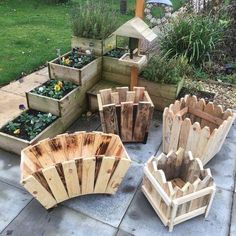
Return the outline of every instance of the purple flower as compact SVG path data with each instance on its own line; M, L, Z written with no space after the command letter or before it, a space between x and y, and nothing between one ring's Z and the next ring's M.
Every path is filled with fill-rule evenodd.
M20 110L25 110L26 108L24 104L20 104L19 107Z

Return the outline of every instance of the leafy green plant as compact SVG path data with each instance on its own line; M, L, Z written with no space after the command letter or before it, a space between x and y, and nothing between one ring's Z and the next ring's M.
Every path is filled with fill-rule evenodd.
M188 75L191 71L191 67L190 67L186 58L182 56L180 57L175 57L170 59L156 55L149 60L149 61L147 65L143 68L141 72L141 76L150 81L156 82L159 83L172 84L176 84L183 78Z
M115 49L113 49L105 54L105 56L113 57L114 58L118 58L118 59L122 57L126 52L128 50L117 48Z
M166 28L160 40L160 45L162 53L166 54L170 57L173 57L181 55L186 56L189 62L193 64L198 65L209 59L211 53L218 43L222 40L223 34L223 30L227 22L215 19L209 15L206 16L202 15L190 15L178 19Z
M1 130L1 131L6 133L29 141L33 139L55 120L57 119L57 116L55 116L50 113L46 113L33 110L28 110L26 111L25 111L19 116L15 119L4 126Z
M34 93L44 96L49 97L56 99L60 99L77 87L77 85L75 85L72 83L68 81L52 80L50 80L48 81L42 85L32 90L31 92ZM25 119L24 114L22 114L21 119L24 119ZM25 120L21 120L23 121Z
M113 10L112 10L110 6L103 1L96 1L88 0L84 3L82 3L72 11L72 30L74 35L81 37L97 39L103 39L107 37L117 29L118 25L118 20L117 13Z

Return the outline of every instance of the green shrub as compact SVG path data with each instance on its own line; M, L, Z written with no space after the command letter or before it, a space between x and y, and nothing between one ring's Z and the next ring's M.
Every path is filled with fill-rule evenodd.
M226 23L219 20L215 20L212 16L196 15L191 15L184 18L178 19L167 28L165 30L160 40L160 44L161 50L164 54L168 54L169 57L177 56L181 55L186 56L191 64L199 65L210 57L210 54L218 43L222 40L223 36L223 30Z
M43 0L47 3L52 4L61 4L70 2L70 0Z
M177 84L180 80L186 76L191 73L191 67L190 67L186 58L182 56L178 57L174 57L170 59L156 55L149 60L149 61L147 65L143 68L141 72L141 76L147 80L159 83L172 84Z
M78 5L72 12L72 30L74 35L81 37L99 39L103 39L107 37L117 29L118 25L118 21L116 15L117 13L112 10L109 5L102 1L95 1L89 0L82 4Z

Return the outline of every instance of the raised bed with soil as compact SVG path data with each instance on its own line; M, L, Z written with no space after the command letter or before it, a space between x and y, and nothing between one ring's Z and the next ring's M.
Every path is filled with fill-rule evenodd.
M213 200L216 189L211 173L210 169L203 169L201 161L197 158L193 158L191 152L186 152L181 148L176 152L171 152L167 155L163 154L157 157L151 157L145 165L144 170L144 174L142 190L145 195L159 217L164 225L169 227L170 233L173 229L174 225L176 225L204 213L207 218Z
M91 194L114 194L117 190L123 179L130 165L131 161L119 137L113 134L106 134L99 132L85 133L87 132L77 132L72 134L65 134L59 135L52 139L46 139L38 143L23 150L21 157L21 183L24 187L29 192L47 209L52 207L63 201L77 196Z
M235 118L235 114L229 109L223 110L221 105L214 104L211 102L206 103L204 99L197 100L196 96L185 95L185 97L175 101L176 102L165 109L163 115L163 152L167 153L172 150L175 151L180 147L181 147L192 152L194 157L199 158L204 165L208 162L219 152Z

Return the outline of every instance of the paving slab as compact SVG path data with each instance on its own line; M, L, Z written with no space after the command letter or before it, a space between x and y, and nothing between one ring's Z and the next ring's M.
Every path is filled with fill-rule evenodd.
M227 137L226 136L226 140L227 140L236 144L236 119L235 119L233 124L231 128Z
M0 150L0 180L1 180L14 186L22 188L19 182L20 182L20 156L5 151L1 149Z
M0 89L0 92L3 91L19 95L25 97L25 92L28 92L37 87L41 84L45 83L50 78L47 76L34 73L31 74L13 82L12 82L6 86L5 86Z
M115 227L118 227L129 205L133 198L139 184L141 180L143 172L143 166L137 163L133 163L129 169L116 194L111 196L107 195L90 195L78 197L67 201L62 204L65 205L75 210L83 213L91 217L108 224Z
M232 215L230 230L230 236L236 236L236 194L234 194L233 202Z
M21 236L37 236L41 235L48 236L66 236L70 235L81 236L91 236L96 235L111 236L116 234L117 229L95 220L88 217L80 213L74 211L66 207L60 206L50 211L46 211L36 200L33 200L17 217L4 231L2 235Z
M208 236L227 236L229 232L230 218L231 207L232 199L232 192L220 189L218 189L209 215L207 219L202 215L180 224L175 226L172 234L170 235L177 236L181 236L185 235L192 236L197 236L201 235ZM160 236L169 235L168 228L163 225L151 206L143 194L140 189L139 189L134 198L129 209L119 228L127 232L136 236L143 236L156 235Z
M131 234L121 229L119 229L116 235L117 236L133 236L133 234Z
M24 191L11 186L0 181L0 190L1 188L0 195L0 233L20 212L32 199L31 195L30 195Z
M224 189L233 191L234 187L234 181L236 165L236 145L233 143L228 141L228 140L226 141L225 141L219 153L215 155L211 161L206 165L206 168L210 168L212 173L212 175L216 183L217 187L220 187Z
M150 130L147 142L146 144L139 143L129 144L125 144L125 147L132 160L133 160L139 163L144 163L153 155L157 152L162 141L162 127L161 120L162 114L159 112L154 112L153 120L152 121Z
M1 127L7 123L9 121L13 119L22 113L23 112L19 109L19 105L22 104L24 104L26 108L27 106L26 98L19 95L18 95L3 91L0 91L0 127Z

